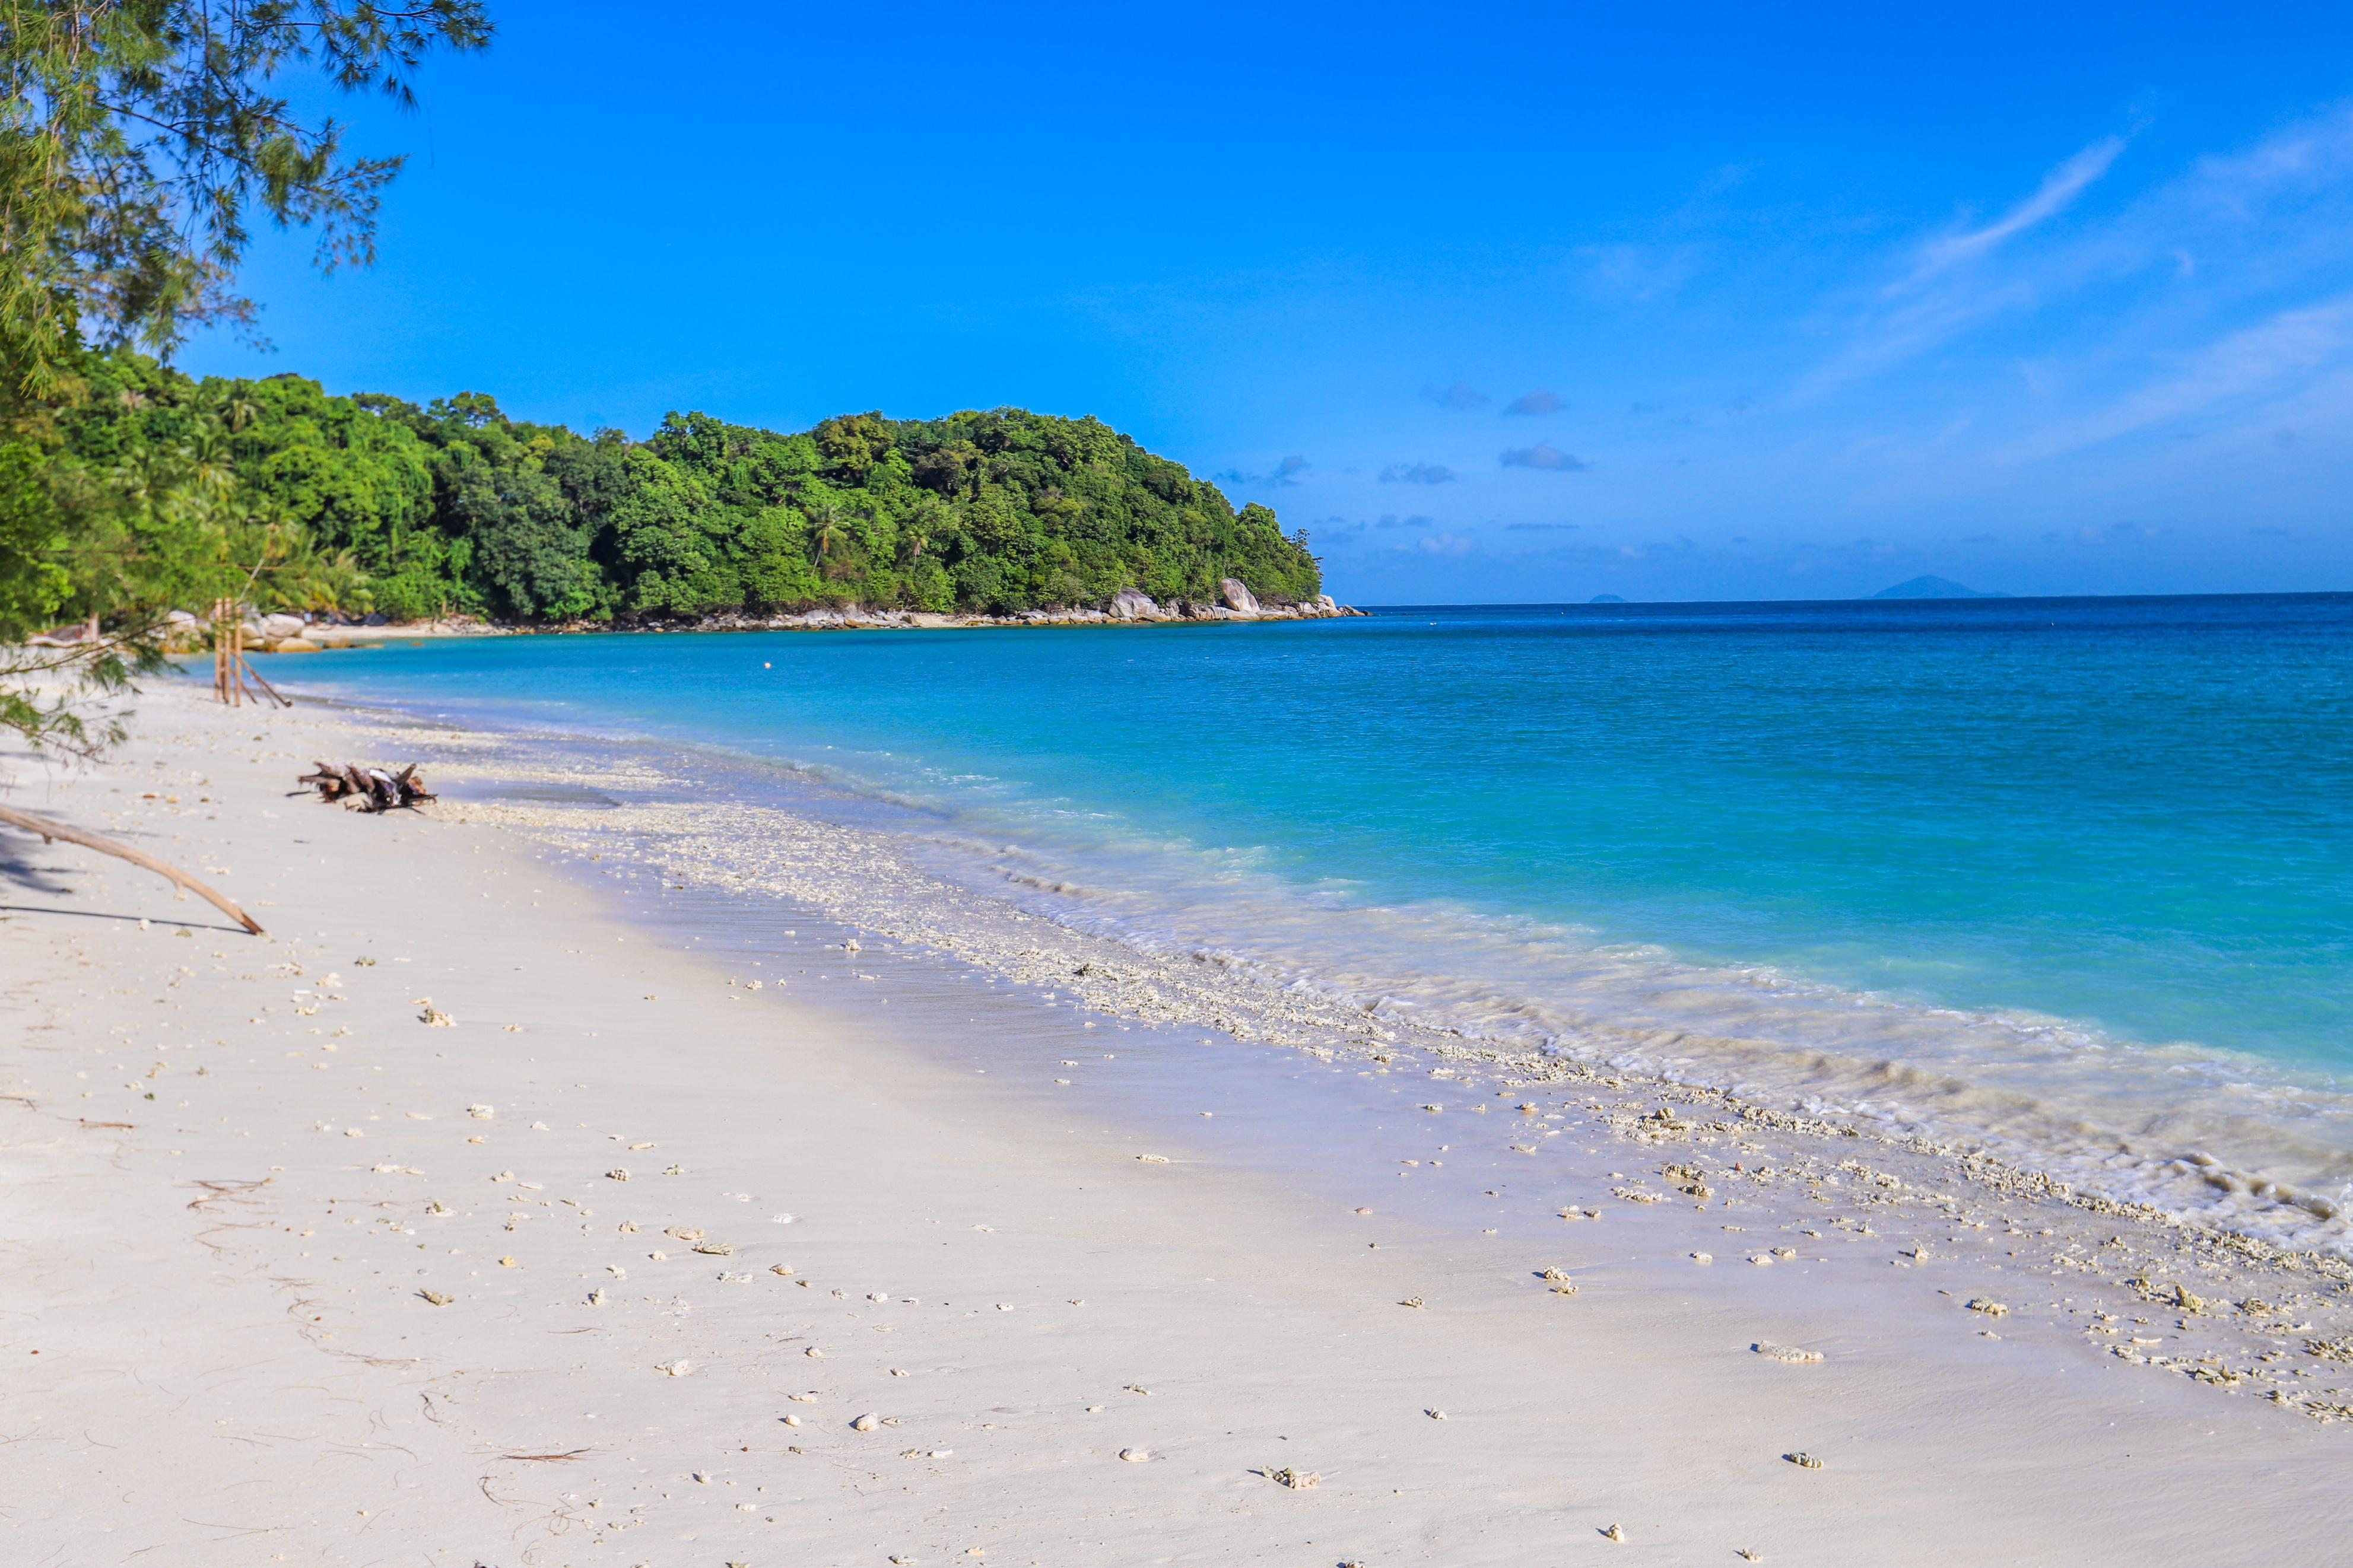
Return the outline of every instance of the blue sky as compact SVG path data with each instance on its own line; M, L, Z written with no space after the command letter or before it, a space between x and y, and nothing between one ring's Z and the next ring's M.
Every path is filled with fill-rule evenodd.
M1926 572L2018 594L2353 589L2353 13L2341 8L1737 6L1219 7L1113 15L1099 7L698 5L681 26L637 6L493 3L502 37L486 56L428 67L420 113L345 104L355 145L412 155L386 199L379 265L320 279L300 237L265 237L248 271L274 352L206 338L182 355L194 372L313 374L336 391L491 392L514 415L645 433L670 408L787 428L871 406L908 417L1005 404L1100 416L1310 531L1334 592L1359 602L1848 597Z

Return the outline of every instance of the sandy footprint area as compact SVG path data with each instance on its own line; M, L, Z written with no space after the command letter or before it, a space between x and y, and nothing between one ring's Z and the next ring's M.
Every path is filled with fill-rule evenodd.
M1 1556L22 1564L865 1565L1739 1563L2319 1563L2340 1560L2348 1431L2285 1401L2137 1363L2197 1351L2208 1303L2040 1259L2097 1251L2119 1222L1959 1200L1893 1206L1873 1178L1766 1192L1749 1177L1839 1162L1684 1111L1642 1131L1634 1095L1574 1084L1441 1089L1457 1132L1283 1165L1278 1128L1228 1145L1053 1065L1083 1024L999 994L950 1007L904 955L856 1008L682 940L524 832L453 812L367 817L286 796L297 772L358 742L329 713L229 714L174 690L149 694L129 746L99 769L17 777L12 804L129 838L221 884L269 929L256 940L132 867L10 834L0 844ZM2249 1367L2328 1383L2327 1324L2232 1310ZM1423 1198L1446 1159L1472 1204L1510 1172L1556 1160L1543 1212L1465 1223L1461 1204ZM2343 1294L2325 1274L2295 1282L2316 1312Z

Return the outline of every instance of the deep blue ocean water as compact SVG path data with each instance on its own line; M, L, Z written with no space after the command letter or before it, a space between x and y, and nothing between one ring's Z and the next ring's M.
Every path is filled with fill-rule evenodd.
M2059 1030L2048 1050L2178 1045L2340 1089L2353 1070L2353 595L1937 602L1388 608L1361 620L1251 626L483 638L271 663L302 686L464 718L684 742L784 763L1050 856L1123 894L1121 919L1148 922L1156 906L1197 939L1229 912L1236 943L1363 973L1486 965L1461 933L1486 932L1489 992L1577 991L1552 1027L1589 1023L1610 1005L1591 963L1552 982L1527 945L1555 941L1598 954L1651 1019L1701 971L1808 993L1817 1015L1858 997ZM1411 917L1376 927L1350 918L1373 908ZM1720 1007L1677 1021L1725 1028ZM1469 994L1427 973L1429 997Z

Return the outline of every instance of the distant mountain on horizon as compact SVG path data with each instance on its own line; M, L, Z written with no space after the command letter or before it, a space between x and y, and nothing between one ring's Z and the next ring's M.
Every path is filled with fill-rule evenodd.
M1882 590L1871 597L1881 600L1924 599L1968 599L2009 597L2008 594L1975 590L1954 581L1935 575L1923 575Z
M1621 604L1626 602L1621 596L1612 594L1603 594L1596 595L1588 602L1596 605L1613 604Z

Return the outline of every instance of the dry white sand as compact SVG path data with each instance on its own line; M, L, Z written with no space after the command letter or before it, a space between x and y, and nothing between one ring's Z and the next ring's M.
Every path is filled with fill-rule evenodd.
M818 1006L660 939L512 831L421 815L371 818L282 797L332 718L213 711L175 692L144 701L136 742L100 770L24 784L11 803L127 836L222 884L271 930L253 940L131 867L12 835L0 844L0 1559L18 1564L1075 1564L1737 1563L2318 1563L2343 1561L2348 1428L2109 1357L2079 1331L1974 1313L1878 1252L1875 1277L1808 1256L1753 1268L1771 1212L1690 1260L1718 1214L1624 1203L1548 1240L1472 1234L1400 1211L1387 1154L1367 1155L1361 1207L1256 1160L1208 1158L1111 1099L1088 1110L969 1065L1027 1027L1005 1001L959 1029L944 1008ZM2176 1320L2145 1308L2125 1331L2159 1343ZM1757 1354L1759 1341L1823 1352L1819 1363ZM1570 1296L1537 1276L1570 1263Z

